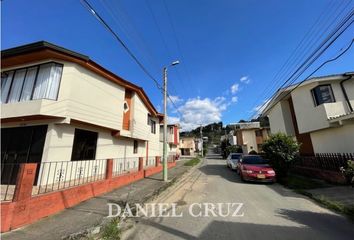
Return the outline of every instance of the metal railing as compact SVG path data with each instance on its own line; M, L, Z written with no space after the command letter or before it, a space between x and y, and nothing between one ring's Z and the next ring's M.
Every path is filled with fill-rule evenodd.
M156 166L156 157L154 156L150 156L152 157L147 157L149 158L143 160L145 160L145 168L154 167Z
M1 201L12 201L14 196L17 178L18 173L20 168L20 163L2 163L1 166Z
M117 176L125 173L130 172L138 171L139 163L139 158L137 157L132 157L128 158L113 158L113 171L112 175L115 176Z
M91 182L98 181L105 179L106 171L107 159L98 159L96 160L65 161L53 162L43 162L38 164L37 169L38 178L37 183L32 190L32 195L36 195L50 192L64 189L84 184Z
M339 172L341 167L347 168L347 161L350 160L354 160L354 153L322 153L312 156L300 156L300 158L296 161L294 165L297 166L312 168L327 170Z

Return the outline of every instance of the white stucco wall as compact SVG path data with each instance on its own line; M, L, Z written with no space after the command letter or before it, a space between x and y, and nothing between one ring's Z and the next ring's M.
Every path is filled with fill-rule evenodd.
M316 153L354 153L354 124L349 124L340 127L334 128L330 128L314 132L310 134L313 145L314 151Z
M271 133L275 134L279 132L284 133L290 136L294 136L296 134L295 133L291 116L290 109L288 101L284 101L278 102L271 110L268 115L270 124Z
M328 118L344 114L348 112L347 104L346 104L344 96L340 86L340 80L336 81L332 81L328 82L322 81L320 84L331 84L334 96L336 102L332 103L327 103L316 106L312 96L311 89L319 85L318 81L298 88L291 93L292 97L297 121L299 130L299 133L305 133L315 131L322 129L328 128L329 126ZM354 87L352 90L350 84L348 84L347 92L354 91Z

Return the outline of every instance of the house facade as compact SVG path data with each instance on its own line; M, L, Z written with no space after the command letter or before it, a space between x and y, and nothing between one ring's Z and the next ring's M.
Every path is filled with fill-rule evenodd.
M168 124L167 127L167 155L169 156L176 155L180 155L179 145L180 139L180 128L179 124ZM161 124L160 127L160 156L163 156L163 124Z
M253 150L257 152L262 152L262 144L268 139L269 135L269 128L260 126L260 122L247 122L241 123L230 124L229 127L235 130L231 130L228 136L229 142L232 145L238 145L242 147L243 153L247 154Z
M156 110L142 88L127 81L100 66L88 57L46 42L38 42L2 51L1 107L2 137L1 150L2 163L19 163L34 162L38 163L116 158L134 158L133 162L127 163L136 168L138 157L160 156L159 137L159 125L163 118ZM51 172L56 174L60 177L63 173Z
M297 139L301 144L300 152L305 155L307 154L311 155L315 153L346 153L353 152L354 148L354 114L353 110L354 102L354 84L353 73L342 74L312 78L302 83L298 86L294 85L284 89L279 90L273 97L261 115L269 117L271 132L273 133L282 132Z
M181 138L180 142L179 147L181 154L181 156L193 156L195 155L196 147L196 139L193 137L188 137L184 136L186 137L181 137ZM201 146L202 142L199 138L198 141L199 142L200 140L200 147L199 151L201 150Z

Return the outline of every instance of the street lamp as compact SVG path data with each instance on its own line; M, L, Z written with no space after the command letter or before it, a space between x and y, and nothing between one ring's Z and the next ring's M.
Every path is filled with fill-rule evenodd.
M173 62L167 67L164 67L163 70L163 79L164 85L163 83L164 102L164 117L163 136L163 179L166 183L168 181L167 164L167 68L171 66L174 66L180 63L179 62L178 60Z

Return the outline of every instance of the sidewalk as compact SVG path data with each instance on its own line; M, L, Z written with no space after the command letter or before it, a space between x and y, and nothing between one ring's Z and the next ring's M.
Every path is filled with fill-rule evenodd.
M347 206L354 205L354 188L350 186L332 186L334 187L330 187L314 189L306 190L307 192L311 193L314 197L319 198L323 198L327 199L331 201L338 202L342 204Z
M46 240L61 239L71 234L81 232L87 229L95 226L102 222L108 214L108 208L107 203L123 203L127 202L132 203L142 203L147 201L155 195L167 188L171 184L161 181L163 173L159 173L108 193L88 200L79 204L74 207L65 210L55 215L43 219L31 225L23 227L7 233L2 234L1 238L4 240L39 240L37 239ZM176 167L169 169L169 179L173 181L182 176L190 167L183 165L185 161L177 161Z

